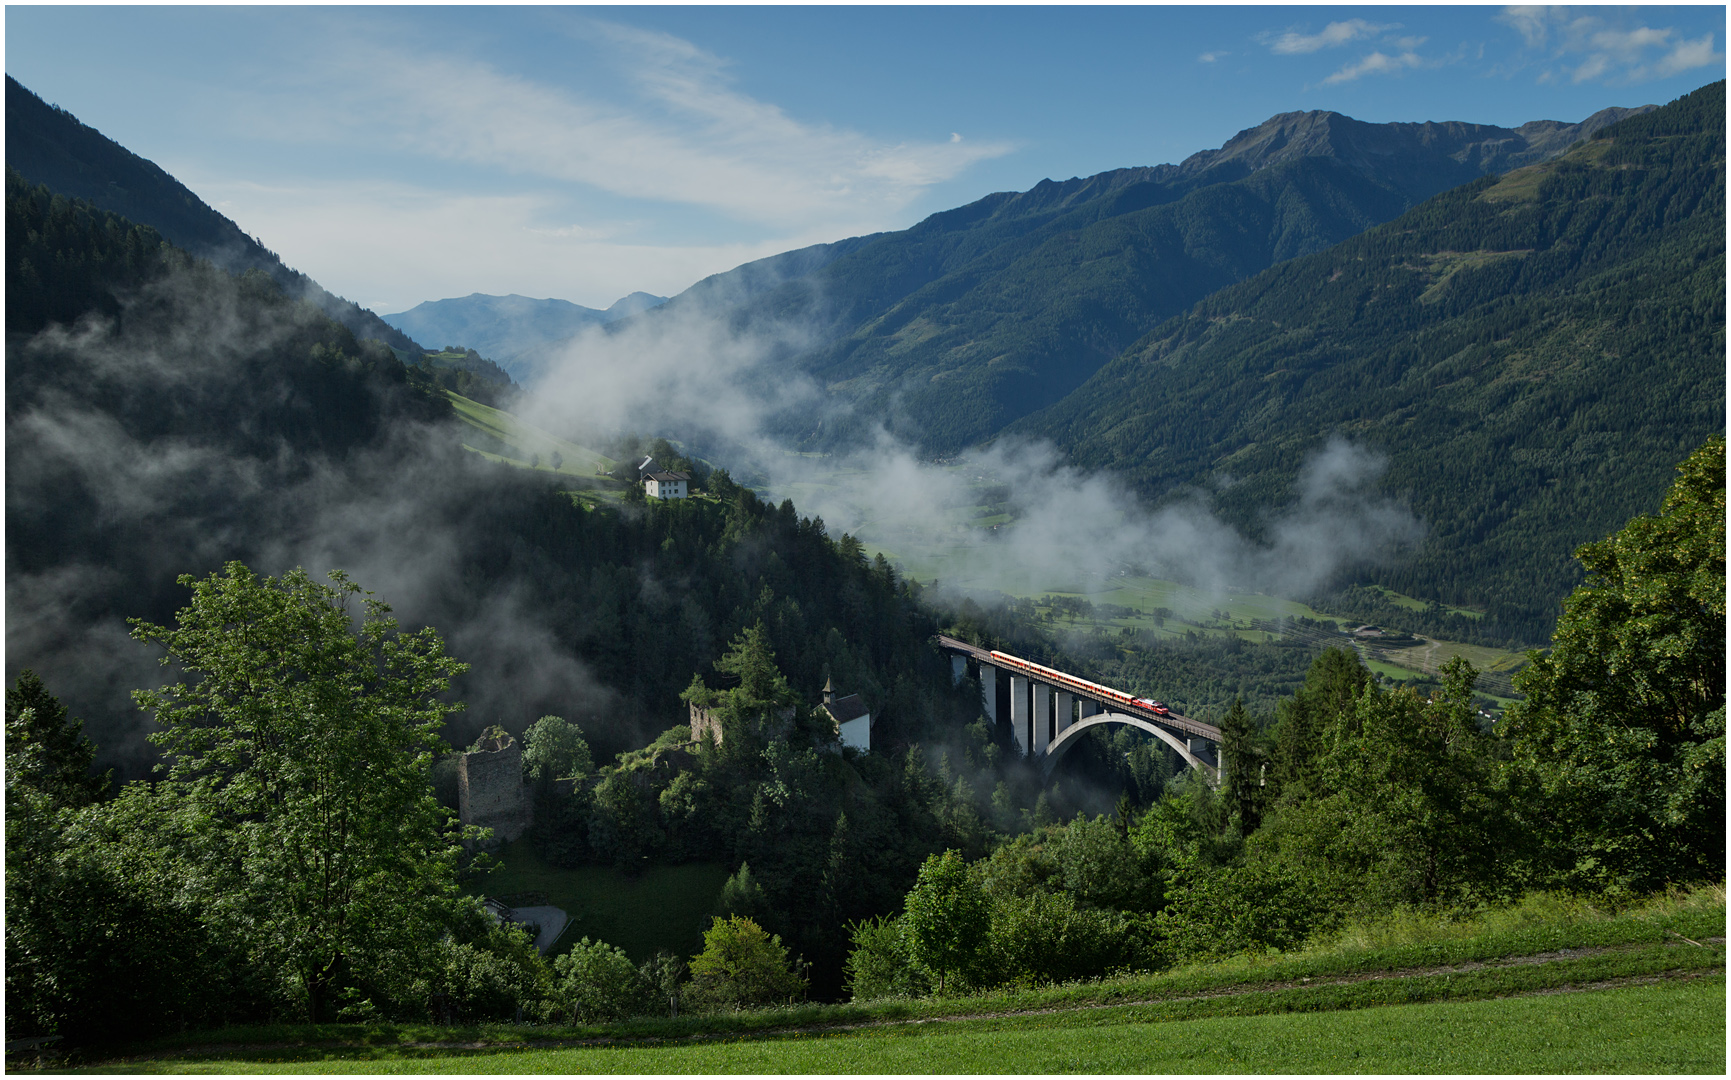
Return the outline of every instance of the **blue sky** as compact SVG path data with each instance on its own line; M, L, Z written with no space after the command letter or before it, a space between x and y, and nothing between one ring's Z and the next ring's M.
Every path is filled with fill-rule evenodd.
M1607 105L1659 104L1724 75L1725 7L591 7L285 8L7 7L6 70L21 83L165 169L326 287L384 313L472 292L553 296L600 307L635 289L671 295L705 275L793 247L907 225L989 193L1121 167L1179 161L1279 112L1328 108L1368 121L1461 120L1512 126L1531 119L1577 120Z

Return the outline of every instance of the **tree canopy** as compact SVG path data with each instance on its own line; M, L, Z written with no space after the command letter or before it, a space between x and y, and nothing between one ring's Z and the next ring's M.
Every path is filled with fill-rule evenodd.
M1667 880L1724 873L1725 689L1725 440L1714 436L1684 462L1659 514L1639 516L1609 539L1584 545L1577 553L1589 577L1567 600L1549 655L1537 653L1515 682L1527 699L1510 708L1507 721L1519 758L1529 767L1541 790L1534 822L1560 857L1556 869L1565 881L1582 886L1644 889Z
M168 785L202 818L211 840L205 869L218 883L210 901L237 929L242 926L255 957L314 1020L330 1012L329 991L352 972L374 980L389 978L398 954L420 949L453 891L456 848L427 778L443 720L461 707L440 697L465 666L447 657L434 630L400 633L386 606L335 570L324 586L298 568L280 578L261 577L233 562L207 579L181 578L194 594L172 628L136 621L133 636L165 649L163 661L194 678L134 695L163 728L153 738L169 755Z

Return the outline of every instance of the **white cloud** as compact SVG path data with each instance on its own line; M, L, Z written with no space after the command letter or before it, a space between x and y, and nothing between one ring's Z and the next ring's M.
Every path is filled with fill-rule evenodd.
M317 117L327 132L437 160L457 162L545 180L589 185L617 195L707 208L741 221L795 228L841 217L883 219L905 208L927 188L1012 148L1004 142L886 142L856 132L796 120L779 107L744 95L732 86L719 59L670 35L593 22L628 75L618 93L601 100L458 56L428 55L357 45L338 51L327 62L325 85L339 88L321 98L325 115ZM429 73L461 71L461 77L429 77Z
M1232 54L1227 51L1212 51L1202 53L1197 58L1199 62L1206 63L1214 63L1227 56Z
M1592 14L1576 14L1565 7L1507 7L1496 19L1518 31L1529 50L1544 52L1549 60L1556 61L1575 83L1600 81L1616 85L1633 85L1724 62L1724 55L1715 48L1715 37L1711 32L1696 40L1685 39L1674 27L1613 25L1607 18L1626 15L1621 10L1597 9ZM1540 82L1553 81L1555 71L1548 67L1539 77Z
M1324 85L1335 84L1352 81L1366 75L1379 74L1393 74L1406 70L1424 66L1425 61L1415 53L1407 52L1392 56L1376 51L1358 61L1343 67L1323 80Z
M1272 52L1279 54L1304 54L1347 44L1353 41L1374 36L1385 31L1398 28L1399 24L1373 24L1363 19L1355 18L1350 20L1329 23L1320 33L1309 35L1290 30L1277 35L1270 33L1262 34L1259 40L1269 44Z
M1005 142L940 135L930 140L885 138L799 117L740 91L725 60L668 34L579 18L569 49L574 66L586 64L607 78L570 83L482 61L449 44L422 47L376 33L323 39L280 65L275 77L225 98L235 138L263 138L305 153L307 169L239 177L218 162L178 163L177 175L294 265L338 293L385 312L475 291L549 296L602 307L633 289L668 295L739 263L814 243L907 226L906 212L928 189L1013 148ZM325 180L318 160L379 154L418 165L418 178L406 183Z
M1699 67L1704 67L1723 62L1725 57L1715 49L1713 35L1708 34L1696 41L1681 40L1657 65L1657 74L1662 77L1676 74Z
M1496 17L1496 21L1509 25L1519 32L1529 48L1543 48L1548 36L1548 27L1553 9L1537 5L1512 5L1507 7Z

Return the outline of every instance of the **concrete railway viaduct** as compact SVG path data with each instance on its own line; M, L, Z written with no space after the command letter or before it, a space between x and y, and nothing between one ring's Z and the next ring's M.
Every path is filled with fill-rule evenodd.
M991 652L940 634L936 642L951 656L954 680L959 683L973 667L981 683L983 709L990 723L1007 719L1022 754L1040 759L1043 776L1049 778L1057 763L1089 729L1110 723L1134 727L1164 741L1211 783L1217 784L1221 778L1220 729L1180 715L1154 702L1001 652Z

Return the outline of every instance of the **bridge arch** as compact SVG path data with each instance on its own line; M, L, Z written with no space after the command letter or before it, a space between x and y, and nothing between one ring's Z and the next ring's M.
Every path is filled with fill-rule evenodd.
M1218 782L1218 770L1193 754L1185 742L1159 726L1142 718L1120 713L1104 713L1087 717L1069 726L1048 746L1042 761L1042 780L1049 779L1058 762L1077 742L1088 729L1107 724L1123 724L1151 734L1167 743L1191 766L1211 782Z

